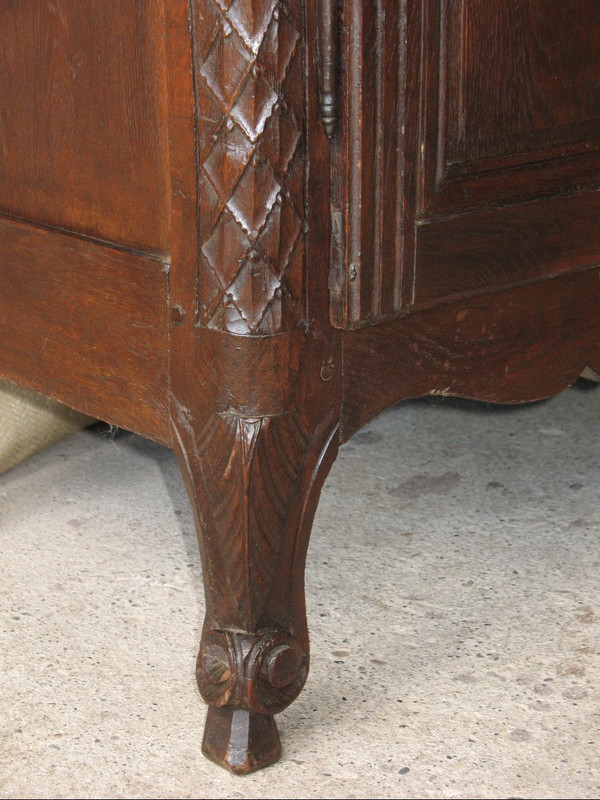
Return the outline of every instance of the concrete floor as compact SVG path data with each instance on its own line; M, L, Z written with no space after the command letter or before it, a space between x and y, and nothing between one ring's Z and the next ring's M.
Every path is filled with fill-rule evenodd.
M279 718L285 756L278 765L246 779L231 777L204 759L199 751L205 712L195 686L193 670L203 611L200 569L191 513L172 453L137 437L83 432L35 457L0 480L0 798L354 798L598 797L600 793L600 390L587 384L546 403L509 409L453 402L413 402L388 411L346 444L325 486L309 553L307 587L313 653L311 675L301 698Z

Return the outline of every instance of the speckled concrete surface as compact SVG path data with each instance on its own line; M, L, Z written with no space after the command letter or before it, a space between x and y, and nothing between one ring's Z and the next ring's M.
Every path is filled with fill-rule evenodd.
M0 798L108 798L597 797L600 793L600 390L578 387L549 402L507 410L467 404L408 403L386 412L344 447L324 490L309 554L307 584L313 655L311 675L301 698L278 719L284 743L284 761L262 773L242 779L227 775L200 754L204 710L195 688L193 670L203 606L199 561L191 514L172 453L137 437L81 433L32 459L0 480Z

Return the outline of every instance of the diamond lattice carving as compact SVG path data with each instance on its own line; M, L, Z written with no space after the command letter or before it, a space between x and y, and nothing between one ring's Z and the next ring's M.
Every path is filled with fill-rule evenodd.
M301 319L304 239L304 209L303 148L304 113L301 32L301 0L194 0L196 89L197 98L201 248L199 286L199 324L244 335L265 335L295 327Z

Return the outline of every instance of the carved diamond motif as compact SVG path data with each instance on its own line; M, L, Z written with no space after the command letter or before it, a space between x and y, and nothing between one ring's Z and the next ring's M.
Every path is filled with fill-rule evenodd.
M216 141L204 164L204 169L224 204L231 195L238 181L250 159L253 151L253 145L239 128L231 123L228 123L227 128Z
M265 224L255 247L262 257L270 266L276 276L281 277L281 270L286 268L301 233L301 222L297 214L289 202L282 199L274 207Z
M302 170L300 173L303 123L301 68L300 0L193 0L199 28L210 16L212 35L196 42L197 112L199 122L201 263L199 295L200 324L244 335L270 334L296 326L301 318L301 275L297 266L302 263L304 220Z
M251 247L251 243L240 226L235 220L231 214L226 211L220 218L210 238L202 247L202 252L224 289L233 279L238 270L239 266Z
M281 14L273 17L261 46L258 58L259 63L271 74L275 77L278 84L282 85L290 64L295 54L300 38L300 34L285 15Z
M251 140L255 142L263 132L267 121L271 115L278 98L271 86L262 76L258 70L253 69L240 94L231 114L234 119L239 123Z
M261 153L266 160L275 167L280 174L286 175L291 161L296 151L301 138L300 132L290 116L281 112L280 107L271 117L265 129L259 148Z
M207 57L200 69L201 74L219 101L226 106L244 79L251 65L251 58L239 37L231 33L226 36L218 34L215 38Z
M256 332L266 308L274 297L276 292L280 288L280 283L270 270L266 263L260 259L249 258L239 271L231 287L231 293L234 301L250 330Z
M245 171L228 203L228 207L251 241L255 241L277 199L281 187L276 180L273 171L268 165L259 162Z
M229 18L251 51L256 54L262 42L269 24L274 17L274 11L278 0L268 0L264 2L258 3L253 0L234 0L229 7Z

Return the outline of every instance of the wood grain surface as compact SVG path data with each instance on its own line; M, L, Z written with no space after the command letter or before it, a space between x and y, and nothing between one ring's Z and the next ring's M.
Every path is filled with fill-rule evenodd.
M525 0L521 4L494 0L413 0L400 4L379 0L369 5L356 1L344 5L340 62L341 113L339 131L333 139L333 231L331 272L332 322L345 330L375 324L435 302L444 302L477 288L496 290L562 270L586 268L591 251L597 250L597 197L588 192L600 186L600 51L595 45L600 35L600 2L587 0L577 4L577 13L567 13L560 0ZM569 196L588 191L580 201Z
M303 66L302 7L300 0L291 0L285 5L267 0L225 5L215 0L196 0L193 5L196 118L203 123L197 126L200 240L199 323L208 327L241 335L269 334L292 329L301 321L305 243L305 122Z
M344 334L344 413L341 439L346 440L373 417L400 400L430 394L451 395L498 403L524 403L550 397L571 385L587 366L600 371L600 318L597 311L600 300L600 270L596 269L578 274L571 274L501 292L454 302L383 324Z
M169 224L167 168L168 159L165 81L164 26L162 0L52 0L22 0L0 4L0 212L150 251L167 252Z
M164 444L171 441L168 417L167 261L143 258L77 238L0 218L0 375L109 423L125 427Z
M345 0L147 0L89 0L9 0L0 5L0 248L0 374L89 413L174 447L194 510L206 589L206 614L195 675L209 709L203 746L206 755L233 772L245 773L276 761L282 751L273 716L295 699L306 681L310 658L304 594L305 557L319 494L341 442L395 401L439 393L513 404L548 397L570 385L586 367L600 371L600 59L600 0L581 0L568 15L560 0Z
M404 148L405 128L406 6L393 0L377 0L369 5L357 0L349 0L345 7L340 31L343 53L339 70L340 136L334 143L334 215L339 221L336 241L331 253L332 324L343 328L376 322L403 309Z
M328 262L326 256L330 232L330 149L320 115L316 70L316 3L257 0L253 3L193 0L191 66L183 54L190 47L186 3L174 2L167 7L168 32L173 247L170 303L174 313L170 334L171 419L175 448L195 514L204 569L207 609L196 672L201 693L210 706L203 745L203 753L231 771L245 773L277 760L281 751L273 715L287 706L301 690L308 674L309 648L304 596L304 562L320 489L337 453L341 394L340 334L329 326Z
M416 233L416 257L413 305L419 307L468 294L487 293L493 288L497 289L558 274L596 266L600 261L600 190L536 201L524 207L512 205L448 219L434 220L418 225Z

